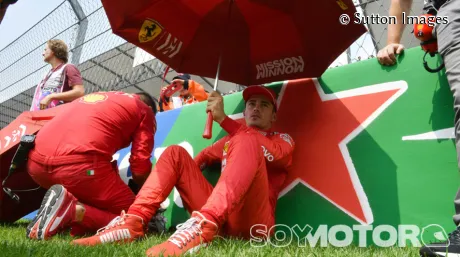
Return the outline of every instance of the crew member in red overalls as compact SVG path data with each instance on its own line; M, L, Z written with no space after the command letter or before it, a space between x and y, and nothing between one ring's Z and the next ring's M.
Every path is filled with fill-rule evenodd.
M71 234L75 235L87 232L92 233L112 220L123 210L127 210L134 200L135 196L128 186L120 178L116 162L112 162L112 156L119 150L132 144L131 154L129 160L134 182L140 186L147 178L152 168L151 155L154 144L154 134L156 130L155 114L156 110L155 101L146 93L130 94L119 92L99 92L84 96L64 106L62 111L42 128L37 135L35 142L35 148L29 153L28 171L32 178L41 186L48 189L36 216L27 229L27 236L32 239L48 239L64 228L72 227Z
M244 89L243 96L247 106L244 111L246 126L231 119L225 115L222 96L215 92L209 96L207 110L212 112L214 120L229 134L204 150L193 160L184 148L177 146L170 146L162 154L130 209L112 222L94 236L73 241L75 244L90 245L112 242L129 242L143 237L147 223L170 193L174 186L178 189L185 207L192 214L190 219L178 226L178 230L164 243L151 248L146 252L150 256L162 255L166 256L177 255L193 251L210 243L218 233L225 235L249 238L253 226L257 224L264 225L269 228L275 224L275 209L277 198L286 177L287 168L291 165L294 142L289 135L272 131L271 127L276 118L276 94L271 90L262 86L252 86ZM201 172L206 166L221 161L221 176L214 189Z

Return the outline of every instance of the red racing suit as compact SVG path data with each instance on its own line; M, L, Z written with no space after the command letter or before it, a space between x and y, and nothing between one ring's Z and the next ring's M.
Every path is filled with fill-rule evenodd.
M255 134L260 145L262 153L265 158L269 182L270 196L270 202L275 208L278 195L286 178L288 168L292 162L292 155L294 147L294 140L286 133L273 132L257 130L260 134ZM202 171L203 170L214 163L221 161L222 165L222 172L226 168L227 159L224 155L227 150L225 145L229 143L230 139L239 132L250 130L255 130L233 120L227 117L221 124L221 127L229 134L212 145L204 149L195 157L195 161ZM243 164L245 161L241 160L237 160Z
M198 210L221 226L221 233L233 236L248 238L252 227L257 224L262 224L270 228L275 222L275 210L277 198L286 177L288 167L291 165L294 142L289 135L275 132L261 131L247 127L227 117L220 126L230 134L206 148L194 159L181 146L170 146L162 154L130 209L128 213L139 215L145 220L150 219L175 186L179 192L185 207L190 212ZM221 160L222 170L221 176L214 189L201 172L206 166Z
M123 210L127 210L134 200L134 194L122 180L119 175L116 162L111 162L113 155L119 150L128 146L132 141L131 155L129 159L133 178L147 176L151 170L152 165L150 159L154 144L154 134L156 130L156 124L153 110L140 100L138 96L121 92L99 92L84 96L68 104L69 106L50 121L41 129L37 135L34 148L29 155L28 170L32 178L42 187L48 188L55 184L61 184L81 202L85 205L86 211L82 225L87 233L103 227Z

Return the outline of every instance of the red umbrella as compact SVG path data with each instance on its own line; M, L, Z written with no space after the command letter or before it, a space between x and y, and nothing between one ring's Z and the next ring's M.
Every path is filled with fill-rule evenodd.
M356 10L351 0L323 0L319 1L297 0L142 0L135 1L114 0L102 0L103 6L109 19L113 32L155 56L178 72L210 77L214 77L221 57L220 79L244 85L252 85L284 80L313 77L319 77L338 56L361 35L366 31L365 26L356 24L340 25L340 16L346 14L351 18Z
M211 77L216 76L215 91L219 78L243 85L263 84L269 82L321 76L331 63L351 44L367 30L363 25L351 23L343 26L346 16L353 17L356 10L351 0L324 0L320 1L292 0L144 0L135 1L114 0L101 0L109 19L113 32L148 52L179 72ZM212 116L209 112L203 138L211 138Z
M14 155L19 145L20 140L23 135L36 133L50 120L67 105L63 105L57 107L41 111L31 112L27 111L18 116L14 121L0 131L0 183L4 180L8 174L9 168ZM42 189L15 193L21 198L19 204L14 201L2 190L0 190L0 222L13 222L33 211L38 209L46 190ZM4 186L13 190L27 190L39 187L31 178L27 172L24 165L17 169L8 179Z

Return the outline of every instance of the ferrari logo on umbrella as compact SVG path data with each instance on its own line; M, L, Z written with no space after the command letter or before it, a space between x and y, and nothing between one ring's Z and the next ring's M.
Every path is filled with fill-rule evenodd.
M154 39L159 35L160 35L163 30L163 27L157 22L153 20L145 20L139 32L139 40L142 44L143 43L150 41Z
M348 8L348 7L342 0L338 0L336 1L338 5L339 5L342 10L347 10Z

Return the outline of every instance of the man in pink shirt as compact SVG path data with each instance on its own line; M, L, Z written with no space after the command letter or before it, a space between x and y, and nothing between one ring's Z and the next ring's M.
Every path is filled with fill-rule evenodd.
M51 69L44 77L37 86L33 98L31 109L31 111L41 110L54 107L60 104L70 102L84 95L84 90L83 81L80 72L75 65L68 63L68 47L62 40L52 39L47 42L44 53L43 52L44 61L51 65Z

